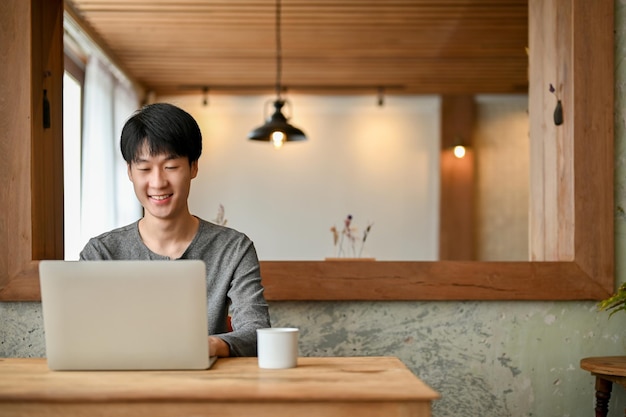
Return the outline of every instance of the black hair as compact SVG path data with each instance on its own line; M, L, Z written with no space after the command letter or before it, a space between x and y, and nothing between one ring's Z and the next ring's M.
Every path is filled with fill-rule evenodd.
M176 157L187 157L190 163L197 161L202 153L202 140L200 128L194 118L187 112L171 104L165 103L156 103L145 106L138 110L126 121L121 134L120 147L124 160L129 164L138 160L142 148L146 143L151 156L163 154L170 154Z

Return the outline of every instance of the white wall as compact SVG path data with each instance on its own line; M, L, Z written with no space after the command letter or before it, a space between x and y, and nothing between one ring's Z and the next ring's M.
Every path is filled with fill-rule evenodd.
M167 101L182 107L196 118L202 131L204 148L198 177L192 184L190 207L192 212L210 221L215 219L219 205L224 204L228 225L246 233L255 243L260 259L305 260L321 260L336 254L330 229L334 225L341 230L345 216L352 213L360 234L369 222L374 222L362 255L382 260L436 260L438 246L439 154L439 99L435 97L387 97L383 107L377 106L375 96L326 97L310 96L289 96L293 116L290 122L307 133L308 141L289 143L276 151L269 143L246 140L248 132L263 123L265 102L273 97L239 97L215 95L209 98L209 105L204 107L199 96L160 97L159 101Z

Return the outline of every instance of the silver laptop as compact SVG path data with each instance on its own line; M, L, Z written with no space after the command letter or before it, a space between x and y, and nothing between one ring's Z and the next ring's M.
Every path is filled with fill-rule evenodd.
M216 359L209 358L208 345L206 274L204 262L197 260L178 260L174 261L41 261L39 267L47 362L50 370L165 370L208 369Z

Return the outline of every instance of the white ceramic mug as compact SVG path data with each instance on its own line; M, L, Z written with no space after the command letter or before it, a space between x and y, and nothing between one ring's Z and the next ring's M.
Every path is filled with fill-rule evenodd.
M295 328L266 328L257 330L258 364L260 368L271 369L280 369L293 368L297 366L298 350L298 341L299 329Z

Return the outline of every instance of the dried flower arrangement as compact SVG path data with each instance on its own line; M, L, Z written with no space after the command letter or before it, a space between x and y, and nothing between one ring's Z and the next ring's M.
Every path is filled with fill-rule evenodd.
M343 228L340 233L334 224L330 229L333 235L333 241L334 245L337 249L336 255L338 258L345 257L361 258L365 244L373 223L369 223L363 232L362 236L358 236L358 229L352 224L353 216L349 214L344 220ZM347 241L349 246L349 251L344 250L344 245Z

